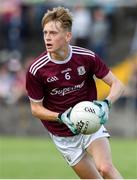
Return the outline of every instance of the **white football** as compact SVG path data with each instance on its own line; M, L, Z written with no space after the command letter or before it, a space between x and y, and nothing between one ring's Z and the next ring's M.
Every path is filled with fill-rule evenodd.
M92 102L88 101L83 101L77 104L73 107L71 112L70 115L70 119L74 124L76 128L77 128L80 133L85 134L91 134L96 132L101 127L100 120L100 119L97 114L99 113L100 109L99 107Z

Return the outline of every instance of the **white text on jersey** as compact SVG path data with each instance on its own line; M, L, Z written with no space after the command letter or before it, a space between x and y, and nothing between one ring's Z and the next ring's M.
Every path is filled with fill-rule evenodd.
M80 90L83 86L84 86L85 82L84 80L81 84L76 85L72 87L69 87L61 89L57 88L53 89L52 90L50 94L53 95L55 95L64 96L64 95L72 93L72 92Z
M47 82L53 82L59 80L56 76L51 76L53 77L48 77L47 80Z

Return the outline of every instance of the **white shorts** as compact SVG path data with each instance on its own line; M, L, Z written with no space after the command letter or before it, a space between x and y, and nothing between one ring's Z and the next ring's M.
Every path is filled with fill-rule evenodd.
M86 151L85 151L90 144L91 143L96 139L102 137L108 137L110 136L105 127L102 125L100 129L95 133L90 135L85 135L81 134L73 136L68 137L64 137L56 136L50 133L50 135L55 144L57 148L62 154L65 159L70 166L74 166L75 165L82 159L85 154Z

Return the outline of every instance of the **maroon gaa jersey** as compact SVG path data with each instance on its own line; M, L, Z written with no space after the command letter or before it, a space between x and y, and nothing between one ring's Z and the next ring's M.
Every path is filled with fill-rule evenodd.
M30 100L35 102L39 102L43 101L43 106L48 109L57 112L63 112L69 108L74 106L78 102L87 100L92 101L97 98L97 92L94 78L94 74L98 78L102 78L109 73L109 69L108 68L97 55L93 52L87 49L75 46L70 46L70 54L65 60L61 61L56 60L51 58L49 53L45 52L32 63L27 73L26 78L26 87ZM46 120L41 120L44 126L53 134L59 136L72 136L73 134L68 128L65 124L62 124L56 121L50 121Z

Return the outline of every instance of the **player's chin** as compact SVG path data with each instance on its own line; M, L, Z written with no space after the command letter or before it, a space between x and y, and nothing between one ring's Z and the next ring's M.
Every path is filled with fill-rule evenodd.
M55 51L54 49L50 48L46 48L47 52L52 53Z
M47 52L52 53L58 52L59 48L58 46L47 46L46 48Z

